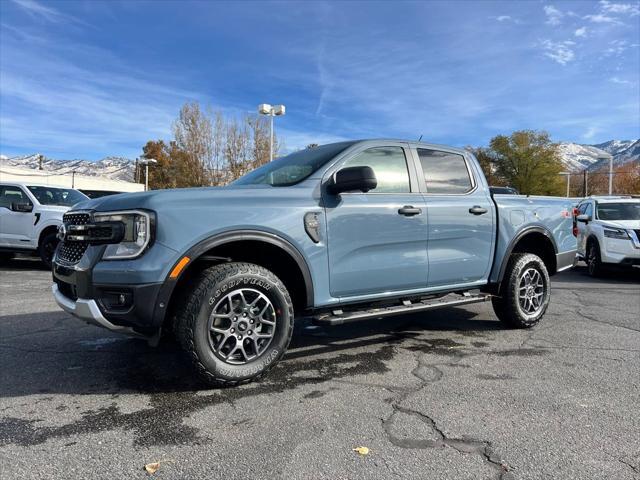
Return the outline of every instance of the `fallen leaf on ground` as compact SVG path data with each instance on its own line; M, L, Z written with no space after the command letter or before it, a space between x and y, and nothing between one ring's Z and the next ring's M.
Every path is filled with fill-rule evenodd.
M156 462L152 463L149 463L144 466L145 472L146 470L149 474L153 474L159 469L160 465L160 462Z
M354 451L361 455L368 455L369 453L369 448L367 447L362 446L360 447L354 448L353 451Z

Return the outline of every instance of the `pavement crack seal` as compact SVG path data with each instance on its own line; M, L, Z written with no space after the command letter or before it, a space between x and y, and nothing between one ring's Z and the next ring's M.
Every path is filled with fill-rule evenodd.
M382 420L382 425L389 441L397 447L408 449L434 449L451 448L462 454L471 454L479 456L496 471L497 478L501 480L512 479L511 468L496 454L490 441L465 437L461 438L450 437L437 424L433 418L422 412L404 407L400 405L409 396L418 392L425 387L440 380L444 374L437 364L428 364L424 362L424 355L418 355L418 364L412 371L413 375L420 380L420 384L415 388L399 394L391 404L393 411L390 416ZM411 417L422 423L428 433L422 438L411 438L398 435L395 430L402 415Z

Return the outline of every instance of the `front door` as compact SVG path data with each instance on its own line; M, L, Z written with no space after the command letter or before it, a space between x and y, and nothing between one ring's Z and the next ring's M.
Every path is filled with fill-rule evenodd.
M490 271L494 237L494 205L486 190L480 187L470 166L464 156L456 152L422 148L417 148L417 154L426 186L425 199L429 223L428 227L429 287L456 285L476 282L487 278Z
M427 281L427 220L423 197L412 184L410 178L407 146L401 143L382 147L367 148L354 154L338 167L369 166L374 170L378 183L376 188L367 193L357 192L346 192L335 196L324 193L328 236L328 251L331 295L335 297L351 297L370 294L425 288Z
M17 212L12 210L12 203L32 203L26 194L19 186L0 186L0 245L7 247L29 247L31 243L30 235L33 229L34 214L29 212Z

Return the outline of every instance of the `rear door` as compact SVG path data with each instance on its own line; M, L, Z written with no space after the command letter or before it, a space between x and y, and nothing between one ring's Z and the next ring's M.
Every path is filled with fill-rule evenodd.
M31 244L30 236L33 230L34 213L29 212L16 212L11 209L12 202L33 204L21 187L12 185L2 185L0 188L0 245L9 247L28 248Z
M477 182L472 166L466 158L457 151L451 151L418 147L414 151L418 160L424 187L424 195L428 218L428 252L429 264L428 287L473 283L488 278L494 243L494 223L495 209L487 189Z
M325 179L340 168L358 166L369 166L374 170L378 183L377 188L366 193L358 192L347 192L337 195L323 194L327 223L330 290L333 297L353 297L399 291L425 288L427 281L427 227L424 200L416 182L415 170L407 144L390 142L382 146L365 147L355 152L334 169L326 173Z

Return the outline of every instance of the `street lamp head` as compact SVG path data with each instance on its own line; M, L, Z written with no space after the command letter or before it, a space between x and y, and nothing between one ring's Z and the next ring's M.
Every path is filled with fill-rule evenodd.
M273 114L277 116L281 116L286 114L285 113L286 110L284 105L274 105L273 108Z
M597 157L598 160L608 160L612 158L612 157L613 156L608 153L600 153L602 154L598 154Z
M261 114L266 115L270 115L272 112L273 107L269 104L261 104L259 105L258 106L258 113Z
M146 159L145 160L144 158L140 160L139 164L144 166L147 165L153 165L158 163L158 161L157 160L152 158Z

